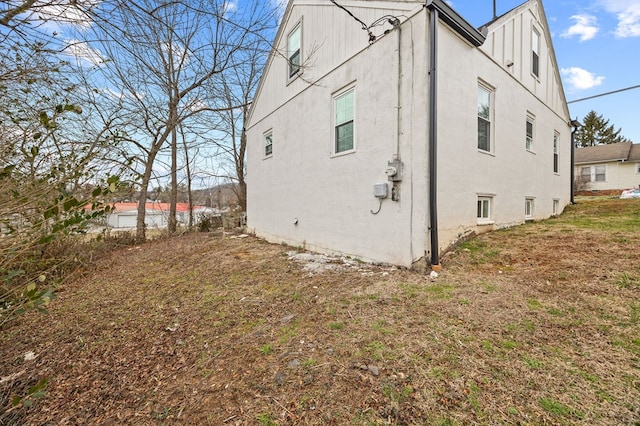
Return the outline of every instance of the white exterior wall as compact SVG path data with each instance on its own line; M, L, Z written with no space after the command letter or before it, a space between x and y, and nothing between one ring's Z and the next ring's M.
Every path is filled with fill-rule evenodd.
M605 174L606 178L604 182L588 182L583 185L582 190L591 190L595 191L602 190L621 190L633 188L637 188L640 184L640 163L630 162L614 161L610 162L587 164L582 164L576 165L574 173L577 180L581 175L581 169L584 167L591 167L592 176L594 172L593 169L597 166L606 166Z
M428 212L428 12L420 6L417 13L402 28L401 123L396 122L397 90L397 31L392 31L368 47L364 31L343 12L300 1L301 6L293 7L280 34L280 44L286 43L286 34L303 19L303 53L315 44L317 61L299 78L287 83L287 61L278 55L269 62L248 126L247 221L250 230L272 242L282 242L324 252L337 252L369 260L408 266L429 253ZM525 222L525 197L534 198L534 219L551 216L555 199L561 212L570 199L570 136L569 117L551 49L544 44L548 33L541 28L540 79L535 79L530 72L530 29L533 22L546 25L543 17L536 16L538 3L534 1L514 13L495 23L488 38L492 46L475 49L440 21L439 25L438 110L438 217L440 250L444 250L465 235ZM331 156L333 139L332 94L354 83L356 152L340 156ZM480 152L477 147L477 87L480 80L495 88L491 154ZM372 184L388 182L384 172L395 151L399 125L400 154L405 166L399 202L384 199L379 215L370 214L379 207L372 193ZM476 211L478 195L493 195L491 226L478 226ZM535 114L534 152L525 150L525 128L527 113ZM559 132L559 174L553 171L553 131ZM273 156L264 157L264 133L273 132ZM513 67L503 62L505 51L513 52ZM368 22L381 15L379 9Z
M378 215L370 213L379 209L379 201L373 195L373 184L389 182L384 171L396 152L397 140L396 106L398 102L398 31L392 31L354 57L313 84L300 80L295 82L304 88L298 95L270 114L261 117L262 106L258 103L248 130L247 217L249 229L270 241L286 243L324 252L338 252L367 260L409 266L424 255L426 186L425 143L412 144L412 134L422 141L426 132L426 80L420 77L426 75L424 20L414 20L413 27L404 24L402 34L403 51L416 53L404 55L401 119L400 155L404 163L404 178L400 186L400 202L384 199ZM344 155L332 155L333 133L333 94L351 85L355 86L355 152ZM263 135L270 130L273 136L273 155L265 159ZM277 67L274 60L271 73L286 73L286 67ZM415 34L412 42L411 28Z
M514 225L525 222L525 198L534 199L533 219L541 219L553 215L554 199L558 202L559 214L570 201L571 143L571 132L556 69L553 65L539 18L526 5L513 12L516 16L506 16L492 27L485 43L480 49L473 49L450 30L441 26L439 33L438 118L438 173L439 239L441 251L465 235ZM488 153L477 149L477 90L479 81L493 88L492 152ZM530 72L530 40L531 26L535 24L541 33L540 79L536 79ZM477 218L477 201L479 196L492 196L491 224L478 226ZM531 152L526 149L526 120L529 113L535 117L534 148ZM558 174L553 171L553 140L555 131L559 133Z

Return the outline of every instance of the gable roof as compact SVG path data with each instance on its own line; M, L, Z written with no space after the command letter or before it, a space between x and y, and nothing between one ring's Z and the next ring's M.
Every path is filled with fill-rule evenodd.
M627 161L631 160L640 161L640 144L635 145L630 142L626 142L624 143L618 143L579 148L575 150L575 164L581 164L617 161ZM632 149L635 158L631 158Z
M630 151L629 157L628 159L629 161L640 162L640 144L632 144Z
M554 46L544 6L542 0L525 0L523 3L517 6L492 20L484 25L490 29L495 26L498 26L525 10L536 6L539 13L540 22L549 51L549 57L554 71L553 75L557 82L559 92L562 100L562 106L566 117L570 117L569 107L566 101L566 96L562 80L560 76L560 68L558 64Z

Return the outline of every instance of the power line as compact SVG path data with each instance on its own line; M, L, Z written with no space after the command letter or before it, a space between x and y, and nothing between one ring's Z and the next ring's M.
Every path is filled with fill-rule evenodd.
M567 102L567 104L575 103L592 99L605 96L635 89L640 88L640 85L637 85L633 86L608 92L596 95L591 96L570 101Z

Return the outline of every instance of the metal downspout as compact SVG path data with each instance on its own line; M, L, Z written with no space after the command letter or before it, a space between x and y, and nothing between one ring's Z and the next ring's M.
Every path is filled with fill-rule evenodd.
M438 10L435 8L430 8L430 44L429 48L430 54L429 74L430 76L429 103L429 204L431 261L430 261L432 269L440 269L438 238L437 181L437 52L438 41L437 38Z

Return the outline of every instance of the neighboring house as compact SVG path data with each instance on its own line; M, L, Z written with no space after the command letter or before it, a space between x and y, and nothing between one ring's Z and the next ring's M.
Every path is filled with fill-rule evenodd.
M288 4L247 121L248 184L247 225L259 237L319 251L353 256L364 260L409 266L426 257L430 265L439 265L439 253L467 236L559 214L569 202L571 189L571 135L570 118L541 0L530 0L493 21L482 31L476 30L443 1L380 1L360 0L338 1L349 13L329 0L291 0Z
M136 228L138 203L113 203L111 212L106 215L107 226L113 228ZM157 228L162 229L167 227L170 209L170 203L151 202L147 202L145 206L145 225L149 228ZM188 224L189 220L189 203L176 203L176 216L178 223ZM219 215L219 212L214 209L202 206L193 206L194 222L197 223L203 214Z
M640 144L634 144L629 142L604 145L598 145L590 147L576 148L575 153L575 167L576 191L583 191L622 190L640 186Z

